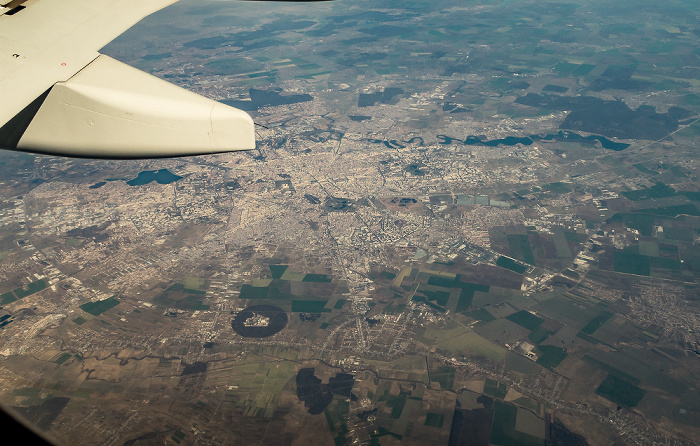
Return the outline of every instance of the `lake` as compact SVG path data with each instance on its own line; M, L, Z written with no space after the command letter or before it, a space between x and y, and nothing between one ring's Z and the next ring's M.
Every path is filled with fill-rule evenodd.
M165 169L150 171L143 171L139 173L137 177L126 182L130 186L139 186L147 184L154 181L160 184L169 184L177 181L183 178L183 177L176 175Z

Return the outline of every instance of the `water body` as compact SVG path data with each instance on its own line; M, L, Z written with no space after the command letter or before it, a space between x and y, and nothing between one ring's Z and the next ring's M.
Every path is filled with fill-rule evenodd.
M626 149L630 144L614 142L600 135L590 135L585 137L574 132L566 131L562 130L554 134L541 135L537 134L521 137L510 136L505 138L490 140L485 140L478 136L469 135L463 140L445 135L438 135L436 136L440 144L446 145L460 142L466 145L483 145L491 147L496 147L501 145L508 146L513 146L520 144L528 146L533 144L535 141L582 142L592 142L599 141L602 147L609 150L618 151Z
M526 137L516 137L510 136L502 139L488 140L483 140L479 137L473 136L469 136L462 142L466 145L483 145L487 146L494 147L501 145L510 146L514 146L518 144L529 145L533 144L533 139ZM438 135L438 139L441 135Z
M108 183L105 182L107 181L103 181L96 183L90 186L89 185L89 189L96 189L101 187Z
M405 146L400 144L395 140L388 141L388 140L373 139L369 139L368 141L374 143L384 144L386 147L391 149L404 148Z
M309 203L314 204L320 204L321 202L321 200L317 197L310 194L305 194L304 197Z
M169 184L177 181L183 178L183 177L176 175L165 169L154 171L141 171L136 178L126 182L130 186L141 186L154 181L160 184Z
M424 145L424 138L417 136L419 137L412 137L407 140L403 140L400 142L396 140L367 139L370 143L384 144L388 148L394 149L403 148L407 147L403 144L413 144L418 143L419 147Z

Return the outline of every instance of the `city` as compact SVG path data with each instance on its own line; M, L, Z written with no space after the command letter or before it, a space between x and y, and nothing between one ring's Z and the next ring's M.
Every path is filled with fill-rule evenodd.
M394 2L383 10L350 3L342 14L325 4L317 13L242 11L240 18L216 13L216 4L200 18L213 28L160 37L158 18L110 48L115 56L206 96L249 109L258 125L255 151L198 157L132 161L65 159L9 152L0 156L0 399L63 444L235 444L245 437L272 444L461 444L469 437L477 444L693 444L700 441L700 322L697 293L700 270L700 223L697 142L700 109L693 72L682 66L669 73L664 50L649 57L629 50L640 44L635 32L615 51L644 61L636 75L620 74L604 48L605 32L574 45L558 33L588 33L587 11L574 9L546 28L519 28L533 5L515 7L508 31L501 30L497 6L432 9L420 3L413 6L425 14L408 13ZM478 20L488 42L465 49L448 36L478 37L458 20ZM691 28L666 31L648 20L682 52L698 41ZM503 54L497 45L520 46L507 32L534 33L537 48ZM177 4L169 20L182 30L188 5ZM624 82L658 82L652 91L627 88ZM231 35L228 27L249 19L253 21ZM604 11L591 7L595 17L608 26ZM597 107L598 116L584 107L587 99ZM357 53L340 51L341 45L354 45ZM630 137L631 128L650 136Z

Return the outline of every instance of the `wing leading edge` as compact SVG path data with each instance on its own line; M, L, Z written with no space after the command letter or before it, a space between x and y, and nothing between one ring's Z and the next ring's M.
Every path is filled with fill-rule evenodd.
M247 113L192 93L98 53L99 49L144 17L177 0L28 0L20 4L15 0L0 9L0 111L0 148L73 156L103 158L146 158L205 154L255 148L254 124Z

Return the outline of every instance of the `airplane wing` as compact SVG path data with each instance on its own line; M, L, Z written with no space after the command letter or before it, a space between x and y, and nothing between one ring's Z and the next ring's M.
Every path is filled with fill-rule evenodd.
M178 0L12 0L0 8L0 148L72 156L96 158L143 158L206 154L255 148L254 123L247 113L185 90L99 53L99 49L146 16L173 3Z

